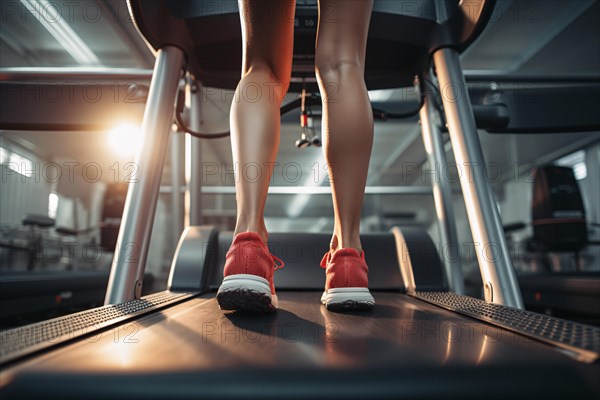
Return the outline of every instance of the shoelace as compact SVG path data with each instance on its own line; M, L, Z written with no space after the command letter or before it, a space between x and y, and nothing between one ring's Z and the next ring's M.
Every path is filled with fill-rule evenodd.
M279 258L271 254L271 257L274 263L274 270L282 269L284 266L284 262ZM281 265L277 265L277 262L281 263L279 264Z

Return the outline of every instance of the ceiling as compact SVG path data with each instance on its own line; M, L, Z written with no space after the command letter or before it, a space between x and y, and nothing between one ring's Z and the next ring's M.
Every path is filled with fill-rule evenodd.
M522 1L499 0L490 23L480 37L461 57L466 74L505 74L539 76L600 76L600 2L591 0L544 0ZM79 0L72 9L62 8L58 11L105 68L152 68L154 56L135 29L127 13L126 2L119 0ZM15 8L3 7L0 29L0 67L82 67L81 63L41 24L37 21L23 4L14 1ZM426 158L417 122L415 118L396 122L377 122L375 129L375 139L368 181L368 185L430 185L429 181L413 171L412 166L423 168ZM72 159L83 163L94 161L107 166L127 160L115 155L107 144L107 132L17 132L1 131L2 140L30 148L45 159ZM538 135L508 135L496 136L481 132L481 138L487 158L508 168L515 163L535 163L551 154L559 155L575 143L589 140L589 135L555 134L540 147ZM278 158L279 166L275 166L273 186L306 186L326 184L324 180L314 179L315 167L322 168L325 162L319 148L297 149L293 144L299 138L298 113L292 113L283 120ZM267 213L271 230L325 230L332 228L330 196L272 195L268 200ZM432 198L428 195L399 196L395 195L367 195L364 214L367 218L393 214L409 223L428 225L435 216ZM228 113L232 95L226 91L212 90L203 98L202 111L203 129L216 131L228 129ZM205 166L218 165L221 172L232 168L230 142L228 138L202 142L202 161ZM235 200L233 195L207 195L203 201L208 213L231 216L235 213ZM205 185L228 186L233 184L231 174L206 176ZM163 185L170 185L170 159L164 173ZM399 90L383 93L391 101L402 96ZM289 218L299 206L301 210L299 218ZM380 7L386 7L385 1L377 1Z
M600 39L600 3L595 0L497 0L491 20L476 43L466 50L462 58L464 70L480 70L506 73L563 75L568 74L598 75L600 70L600 55L597 50ZM153 56L131 22L125 0L81 0L77 2L52 2L55 12L60 13L68 24L97 57L103 67L152 68ZM82 66L65 49L56 38L52 36L22 3L15 1L2 8L2 24L0 28L0 67L69 67ZM395 12L419 12L420 4L429 1L375 0L375 8ZM312 4L317 0L298 0L299 4Z

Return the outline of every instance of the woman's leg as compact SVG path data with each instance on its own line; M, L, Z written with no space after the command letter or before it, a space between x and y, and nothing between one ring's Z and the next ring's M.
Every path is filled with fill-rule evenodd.
M361 211L373 139L373 115L364 78L364 71L367 36L372 7L372 0L319 0L319 23L316 47L316 71L323 102L322 135L324 139L324 152L328 164L333 196L335 220L332 248L356 248L360 253L362 249L359 234Z
M243 55L242 78L237 87L230 115L230 123L233 159L236 178L237 220L234 235L243 232L254 232L259 234L266 243L268 237L264 222L264 209L273 165L277 152L280 134L280 106L289 86L293 51L293 33L295 6L295 0L239 0L243 40Z

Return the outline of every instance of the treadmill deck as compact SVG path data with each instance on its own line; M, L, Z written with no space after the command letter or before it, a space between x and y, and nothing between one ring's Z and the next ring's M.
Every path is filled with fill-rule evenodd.
M528 338L449 311L404 294L388 292L373 292L377 304L373 311L357 313L337 313L328 311L319 302L321 292L278 292L280 310L270 315L251 315L220 311L212 293L205 294L18 363L0 373L2 392L16 398L53 393L60 397L106 398L118 390L126 398L183 397L193 395L243 397L261 389L273 395L291 394L304 395L328 388L335 394L373 396L402 392L409 397L425 398L446 393L448 384L459 393L471 388L474 396L499 397L508 395L517 387L527 387L537 396L543 395L551 398L570 397L575 393L586 394L600 393L596 377L600 375L600 364L581 364L553 347Z

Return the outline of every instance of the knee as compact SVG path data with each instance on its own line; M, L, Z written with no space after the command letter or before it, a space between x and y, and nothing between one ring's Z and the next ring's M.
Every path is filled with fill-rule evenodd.
M337 80L344 72L355 73L362 73L364 68L357 55L336 54L326 50L319 50L315 56L315 71L318 79L325 82L332 80Z
M290 74L285 74L279 73L267 63L252 63L245 68L242 78L246 85L255 85L259 87L262 92L267 91L270 95L274 94L279 102L281 102L286 94L290 84Z

